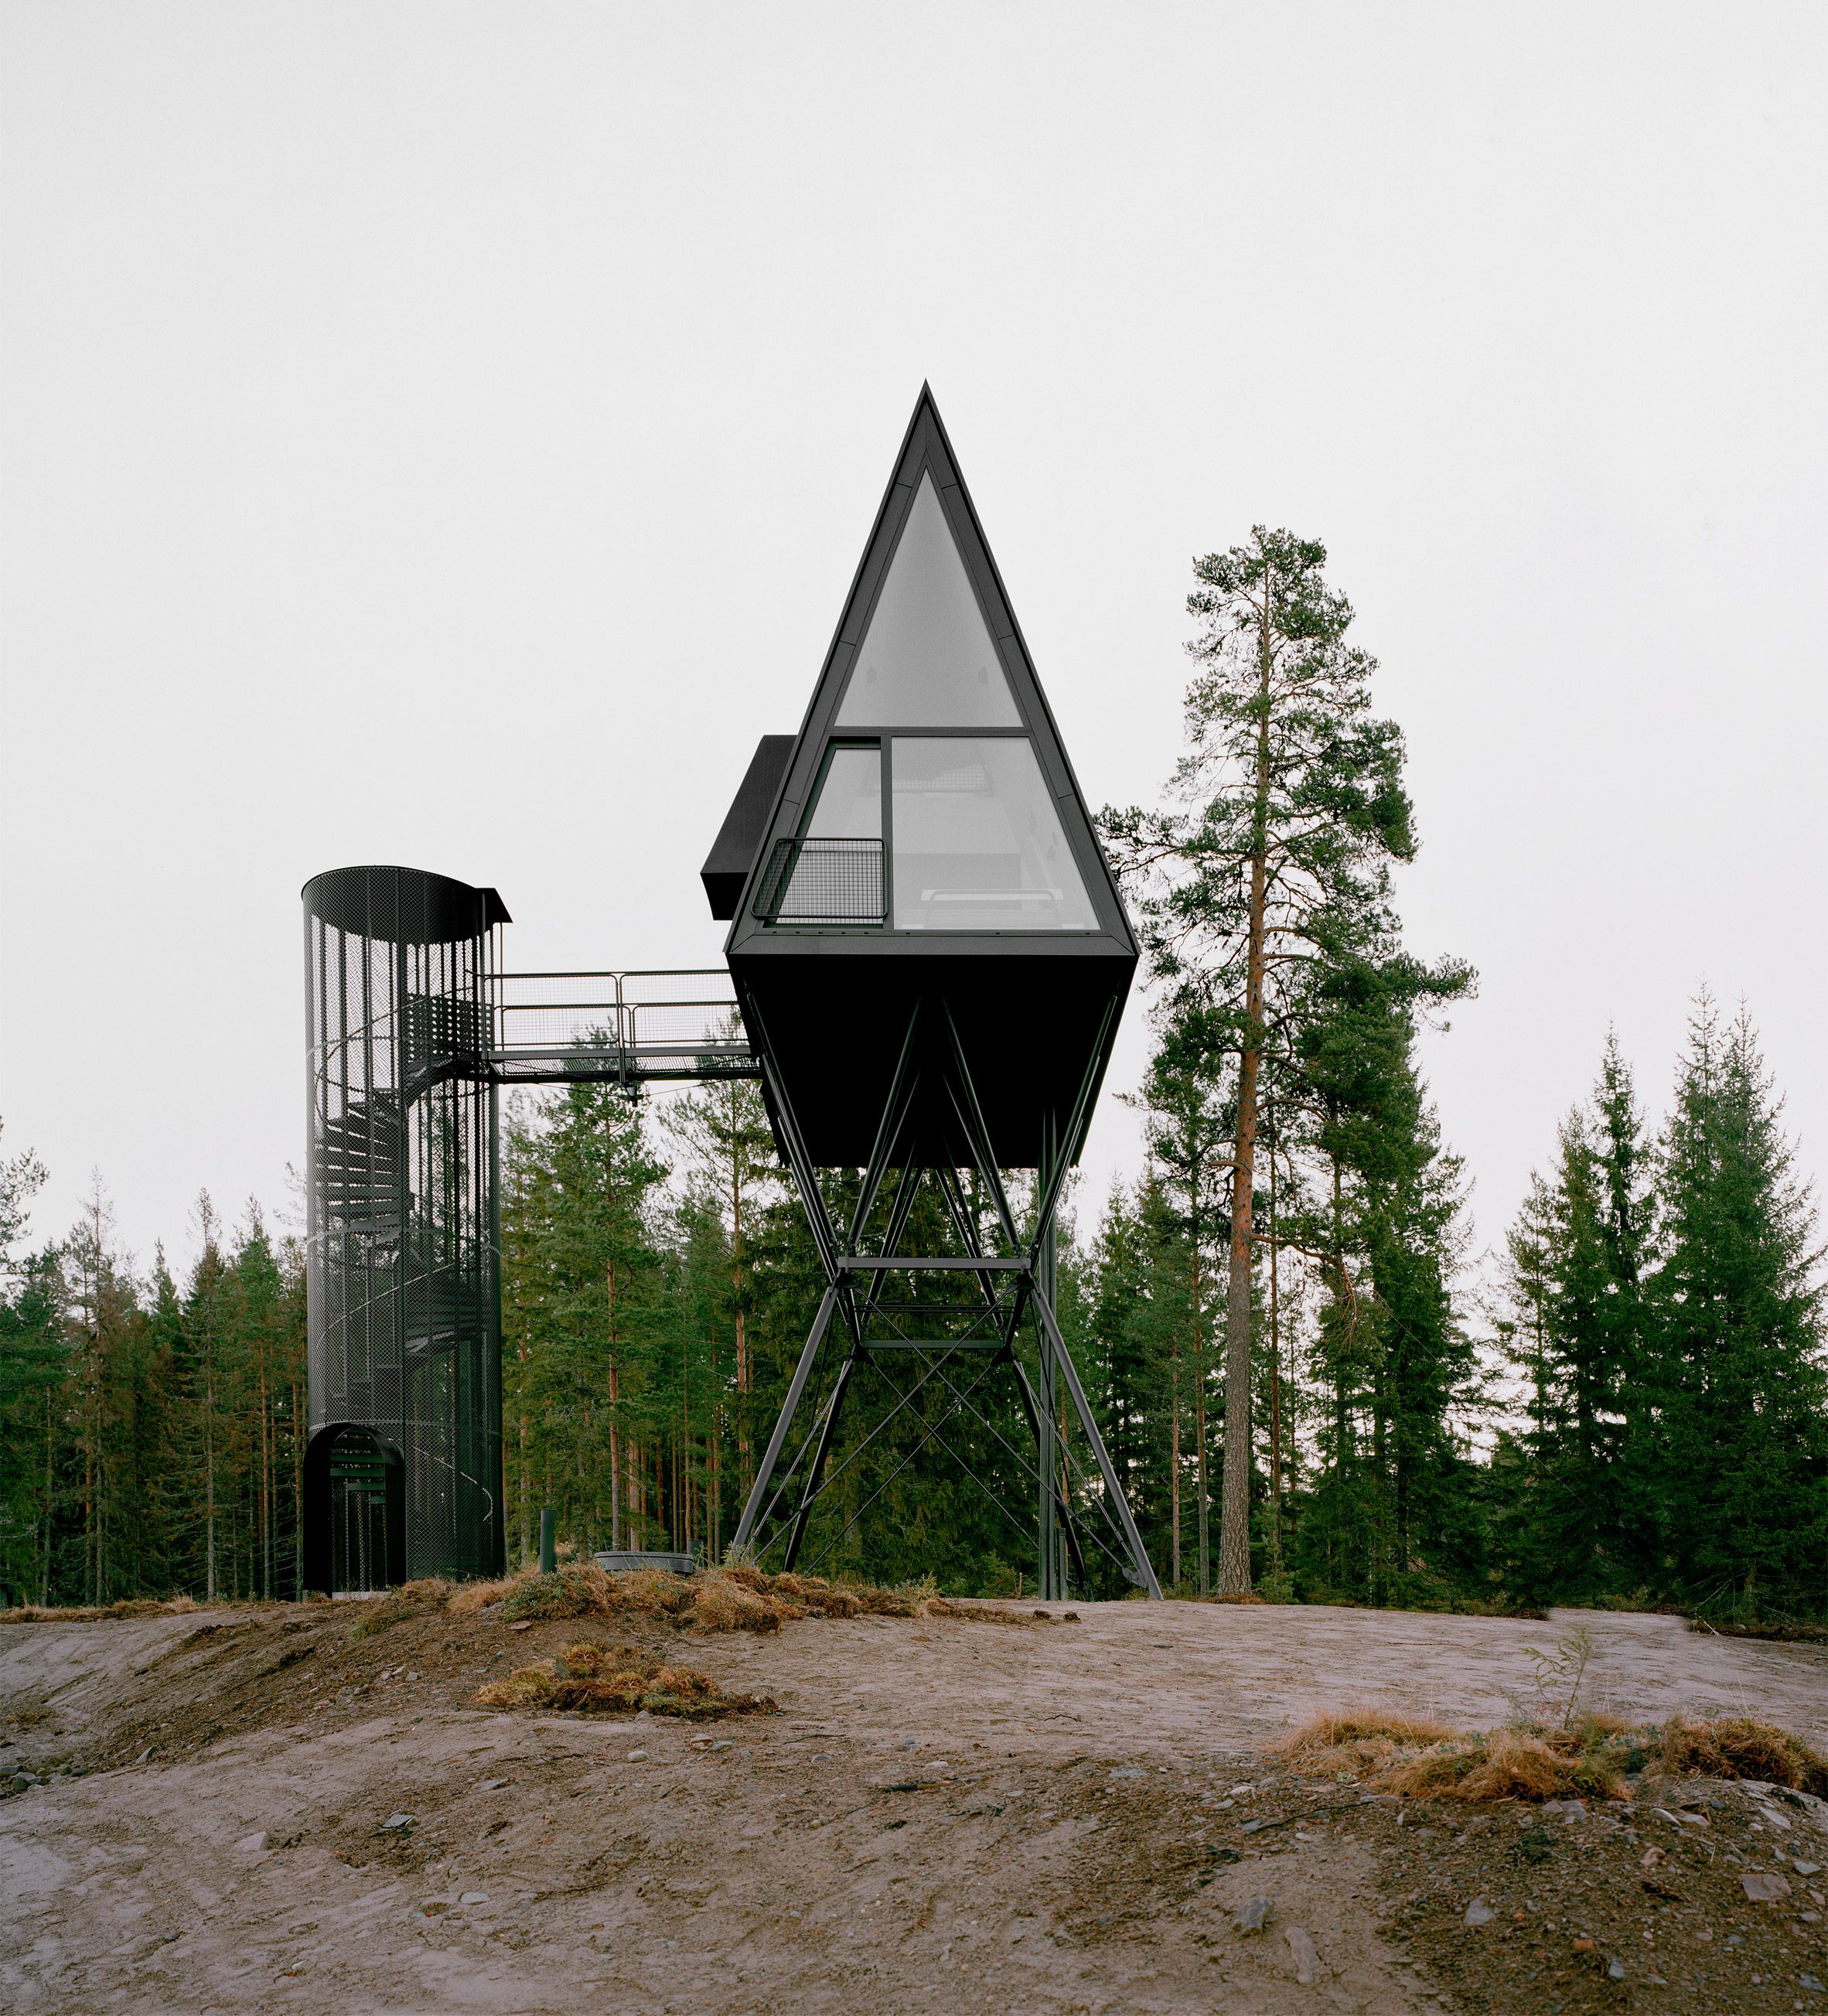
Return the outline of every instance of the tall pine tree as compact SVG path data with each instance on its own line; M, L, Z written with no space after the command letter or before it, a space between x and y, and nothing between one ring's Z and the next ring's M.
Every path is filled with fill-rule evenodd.
M1258 526L1247 544L1199 560L1188 608L1200 627L1187 647L1199 666L1186 697L1189 749L1177 769L1172 790L1189 810L1107 812L1103 823L1119 864L1142 895L1142 929L1153 968L1175 997L1214 1018L1217 1068L1230 1068L1233 1129L1225 1313L1227 1417L1222 1506L1220 1593L1233 1597L1249 1593L1256 1157L1266 1060L1289 1043L1291 1005L1305 986L1304 968L1329 957L1345 920L1361 919L1384 908L1390 862L1411 859L1415 848L1399 729L1372 715L1369 685L1375 661L1346 640L1353 610L1325 579L1322 545Z

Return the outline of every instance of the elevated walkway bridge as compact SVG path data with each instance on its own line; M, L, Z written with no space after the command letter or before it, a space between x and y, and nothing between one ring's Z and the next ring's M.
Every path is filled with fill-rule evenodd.
M743 1029L728 969L504 974L492 975L489 1046L483 1057L489 1079L501 1085L610 1082L632 1086L658 1082L760 1078L761 1065Z

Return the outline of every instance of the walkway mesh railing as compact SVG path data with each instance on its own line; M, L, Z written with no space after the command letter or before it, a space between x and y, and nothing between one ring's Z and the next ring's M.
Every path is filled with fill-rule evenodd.
M738 1016L735 995L727 970L714 969L586 973L533 973L497 976L494 1043L488 1060L495 1075L504 1082L549 1082L584 1079L628 1082L755 1076L758 1069Z

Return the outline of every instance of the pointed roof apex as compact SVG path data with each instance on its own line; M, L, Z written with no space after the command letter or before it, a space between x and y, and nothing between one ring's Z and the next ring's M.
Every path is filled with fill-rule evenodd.
M790 1103L815 1165L862 1165L872 1154L873 1101L886 1097L914 1003L943 997L947 1024L981 1093L998 1161L1027 1168L1077 1150L1139 955L1122 903L927 383L923 382L807 709L760 830L743 843L748 863L725 950L748 1024L765 1031L775 1096ZM952 1123L930 1100L925 1119L937 1142Z
M1117 890L927 381L923 380L790 758L780 774L728 949L733 954L787 944L790 932L815 929L933 947L941 939L1056 947L1075 934L1088 952L1135 961L1137 950ZM863 877L828 913L805 908L814 871Z

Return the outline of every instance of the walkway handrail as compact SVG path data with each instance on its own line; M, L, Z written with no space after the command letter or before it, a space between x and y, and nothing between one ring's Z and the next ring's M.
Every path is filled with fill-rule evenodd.
M754 1076L759 1071L738 1014L736 995L727 969L648 969L586 971L547 970L496 975L493 1007L493 1043L488 1058L492 1075L506 1082L558 1082L588 1080L630 1082Z

